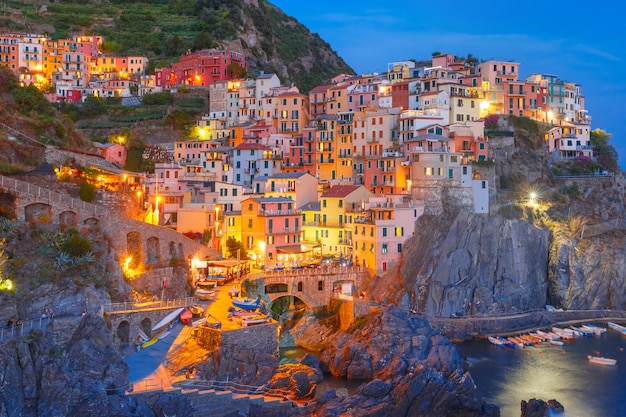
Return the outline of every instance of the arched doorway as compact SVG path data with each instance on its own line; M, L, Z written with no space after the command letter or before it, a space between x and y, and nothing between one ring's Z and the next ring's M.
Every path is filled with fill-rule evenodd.
M150 319L146 317L141 321L140 325L140 329L146 336L151 337L152 335L152 323Z
M25 218L26 222L33 223L41 223L48 224L53 222L52 208L49 204L39 203L33 203L25 207Z
M122 345L128 345L130 341L130 325L128 321L125 320L119 323L116 333L116 334Z
M17 217L17 208L16 197L10 194L4 193L0 193L0 217L4 217L10 220L15 220Z
M156 237L152 237L148 238L147 243L147 265L158 266L160 262L160 252L159 248L160 244L160 240Z

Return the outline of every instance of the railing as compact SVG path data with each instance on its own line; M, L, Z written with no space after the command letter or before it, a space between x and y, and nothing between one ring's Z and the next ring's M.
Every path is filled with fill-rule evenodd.
M295 227L291 228L273 229L268 229L267 233L270 234L283 234L294 233L298 233L301 231L299 227Z
M333 275L358 272L363 272L366 268L361 265L356 265L352 266L319 266L307 268L276 270L267 270L263 273L251 274L246 278L252 281L256 279L272 277L279 277L300 276L305 275L310 276L329 275Z
M20 337L25 336L30 333L33 329L37 329L42 328L50 322L51 318L47 317L42 317L42 318L21 323L21 324L8 327L0 329L0 342L4 342L8 341L13 340Z
M135 302L113 303L103 305L104 311L108 312L131 311L137 311L162 308L183 307L194 304L195 300L192 296L187 298L149 302Z
M279 216L294 215L298 215L302 213L298 210L264 210L260 209L259 211L258 209L258 215L261 216Z
M37 186L29 183L2 176L0 176L0 186L9 189L32 195L40 199L46 198L50 204L57 203L55 207L62 206L87 212L91 212L95 215L98 215L102 217L109 217L109 211L101 206L85 202L81 200L72 198L68 199L67 196Z

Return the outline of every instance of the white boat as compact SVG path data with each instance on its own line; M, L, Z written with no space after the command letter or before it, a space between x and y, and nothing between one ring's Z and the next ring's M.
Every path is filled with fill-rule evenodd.
M551 345L562 346L563 344L563 342L559 340L556 340L550 339L549 342Z
M195 291L195 297L200 300L204 301L213 300L215 296L215 291L211 290L201 289L200 288Z
M491 336L489 336L488 339L491 343L497 346L501 346L505 343L503 341L495 337Z
M593 363L611 366L615 366L617 361L616 360L616 359L601 357L594 356L588 355L587 357L590 362Z
M607 329L602 327L591 324L586 324L581 326L584 330L591 331L596 335L600 335L606 332L608 330Z
M179 308L171 312L160 321L152 327L152 331L154 331L169 324L177 318L184 309L185 308Z
M242 324L242 327L248 327L253 325L262 324L268 322L269 318L266 314L265 316L261 316L249 318L245 318L241 320Z
M552 332L544 332L540 330L538 330L537 333L537 335L546 339L547 340L554 340L559 338L560 337L556 334Z
M621 333L622 335L626 335L626 327L620 325L612 322L608 322L608 326L612 329L617 331Z

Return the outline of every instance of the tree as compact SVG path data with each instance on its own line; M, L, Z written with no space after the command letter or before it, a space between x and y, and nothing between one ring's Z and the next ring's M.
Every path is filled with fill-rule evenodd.
M170 113L166 116L165 120L167 124L172 126L173 129L178 130L185 130L188 126L192 124L192 120L188 113L181 110L176 109Z
M590 141L593 148L594 156L596 156L598 163L611 172L618 172L620 169L618 165L618 154L614 147L609 142L612 135L601 129L594 129L590 134Z
M247 252L240 241L231 236L226 239L226 245L228 252L229 258L235 258L239 257L240 260L248 260Z

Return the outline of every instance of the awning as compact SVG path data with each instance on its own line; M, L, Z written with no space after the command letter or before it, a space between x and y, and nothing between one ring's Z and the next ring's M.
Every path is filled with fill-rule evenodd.
M312 251L314 247L309 246L302 244L297 244L293 245L281 246L276 247L277 251L280 253L288 253L292 254L297 253L305 253L310 252Z

